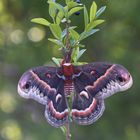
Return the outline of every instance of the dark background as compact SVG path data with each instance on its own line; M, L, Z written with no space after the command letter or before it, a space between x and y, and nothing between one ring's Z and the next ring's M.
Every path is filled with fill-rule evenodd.
M46 39L51 36L48 28L31 23L30 20L35 17L43 17L49 19L47 0L0 0L0 140L61 140L65 138L60 129L54 128L48 124L44 116L44 106L41 105L31 100L25 100L19 96L16 89L18 80L23 72L32 67L47 64L51 65L52 64L51 60L52 56L61 56L58 52L58 50ZM71 124L72 140L128 140L140 140L140 97L139 93L140 89L139 83L140 83L140 8L140 0L109 0L96 0L98 6L107 5L107 10L101 17L106 20L105 24L100 27L102 30L82 43L86 44L87 51L82 57L81 61L91 62L96 61L107 61L124 65L129 70L133 77L134 83L132 88L126 92L120 93L111 97L106 100L106 109L104 114L101 119L92 125L88 126L79 126L75 124ZM79 16L73 16L72 20L73 24L78 26L78 30L82 32L83 26L83 14ZM87 5L88 9L92 2L91 0L82 1Z

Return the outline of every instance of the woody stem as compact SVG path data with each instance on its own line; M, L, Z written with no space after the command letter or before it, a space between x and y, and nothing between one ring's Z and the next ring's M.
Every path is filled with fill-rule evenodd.
M70 140L71 136L70 131L70 126L69 122L65 125L66 129L66 140Z
M66 63L70 63L71 61L71 57L72 49L71 51L70 39L69 28L69 24L70 23L66 22L66 47L65 60ZM69 120L65 126L66 128L66 140L70 140L71 136L70 131L70 123Z
M70 63L71 61L71 57L72 49L71 51L70 39L69 28L69 24L70 23L66 22L66 48L65 57L65 61L66 63Z

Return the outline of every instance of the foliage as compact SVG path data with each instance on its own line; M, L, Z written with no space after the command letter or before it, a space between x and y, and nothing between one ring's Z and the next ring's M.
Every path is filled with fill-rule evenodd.
M87 49L82 49L84 46L81 42L88 37L99 31L99 29L97 29L97 26L103 23L105 21L97 18L105 11L106 6L101 7L97 12L97 6L94 0L90 8L89 15L86 6L80 3L74 2L74 0L66 0L65 6L63 6L56 2L52 0L48 0L49 8L49 15L51 16L52 20L52 22L48 21L47 19L41 18L35 18L31 20L32 22L40 24L49 27L54 37L55 38L49 38L48 40L52 42L58 46L59 48L59 50L61 50L65 52L70 51L67 49L73 48L72 49L72 56L71 54L72 63L76 64L80 64L78 62L78 60L83 54L86 50ZM81 11L79 10L83 10L84 12L84 22L85 24L84 31L80 33L79 34L76 30L77 26L70 26L71 22L71 16L77 12ZM60 59L55 58L51 59L59 66L61 64L58 64ZM70 48L68 46L68 42L70 45ZM69 42L67 40L68 37L69 41Z

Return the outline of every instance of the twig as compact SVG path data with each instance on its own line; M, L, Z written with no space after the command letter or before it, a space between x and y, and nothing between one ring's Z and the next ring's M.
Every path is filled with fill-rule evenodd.
M66 46L65 59L66 64L67 63L71 62L71 56L72 50L71 49L70 42L69 29L69 24L67 20L66 25Z
M66 129L66 140L70 140L71 136L70 131L70 123L69 122L65 125Z
M67 63L70 63L71 61L71 55L72 51L71 47L70 40L69 25L70 26L68 21L66 21L66 49L64 61ZM70 128L70 121L68 121L65 126L66 130L66 140L70 140L71 139ZM68 102L67 103L68 105Z

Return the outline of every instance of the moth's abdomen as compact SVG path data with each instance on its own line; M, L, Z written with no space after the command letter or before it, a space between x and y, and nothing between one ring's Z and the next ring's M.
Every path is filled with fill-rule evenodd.
M70 96L72 92L73 94L74 91L74 85L72 81L65 81L64 88L65 97L66 96Z

